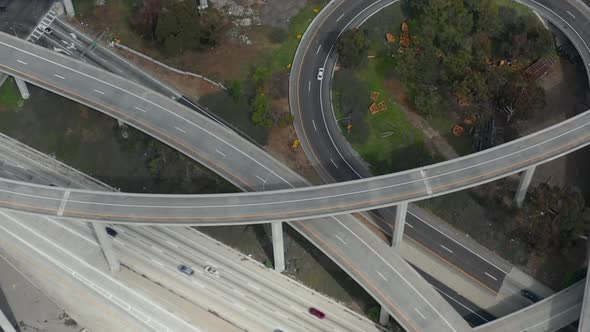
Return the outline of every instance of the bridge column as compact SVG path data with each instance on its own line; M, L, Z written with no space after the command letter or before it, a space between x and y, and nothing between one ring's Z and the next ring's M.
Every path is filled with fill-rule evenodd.
M4 73L0 73L0 87L2 86L9 76L10 75L8 75Z
M579 323L578 331L581 332L586 331L590 331L590 261L588 267L588 272L586 276L585 289L582 306Z
M272 222L271 225L272 233L273 249L274 263L274 267L277 272L281 272L285 271L284 245L283 232L283 222Z
M406 220L408 202L398 204L396 207L395 222L392 239L392 247L396 248L400 246L402 242L403 236L403 232Z
M515 197L515 202L518 207L522 207L523 203L534 173L536 167L532 166L524 171L521 177Z
M15 328L13 326L2 311L0 309L0 331L11 332L16 332Z
M75 16L75 10L73 5L72 0L63 0L63 2L67 15L71 17Z
M385 309L384 307L381 307L380 311L379 322L380 325L385 326L388 324L389 320L389 314Z
M23 99L28 99L30 96L30 94L25 82L25 81L22 80L18 78L14 77L15 81Z
M92 225L102 251L109 266L111 272L118 272L120 269L120 263L114 251L113 246L113 240L107 235L106 230L106 226L105 224L93 222Z

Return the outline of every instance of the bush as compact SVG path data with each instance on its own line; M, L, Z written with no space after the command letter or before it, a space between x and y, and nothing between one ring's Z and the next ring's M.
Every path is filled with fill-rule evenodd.
M228 90L228 94L232 97L234 101L239 101L242 95L242 85L240 81L234 80L229 83Z
M217 36L221 23L221 18L218 12L212 9L203 14L198 12L196 2L192 1L176 2L166 6L159 12L154 34L156 39L163 47L164 53L168 55L175 55L183 52L187 50L195 50L207 46L214 46L217 42Z
M269 40L273 43L274 43L278 44L283 42L287 39L288 35L288 33L285 29L279 28L273 28L269 33Z
M279 118L278 125L280 128L284 128L290 125L293 121L293 117L291 113L285 113Z
M373 321L376 322L380 321L379 320L380 314L380 308L376 307L372 307L368 310L367 314L368 318Z
M339 61L343 67L356 67L361 63L366 56L369 43L365 32L358 29L346 30L336 43L336 50L339 55Z
M270 115L269 104L267 97L263 94L258 94L255 99L252 106L253 110L251 117L251 121L256 125L268 128L272 127L273 123L272 119Z

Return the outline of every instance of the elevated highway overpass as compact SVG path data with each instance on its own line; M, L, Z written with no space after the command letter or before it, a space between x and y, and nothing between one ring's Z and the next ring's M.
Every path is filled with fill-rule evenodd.
M0 50L0 63L11 60L17 68L4 64L1 70L66 97L73 99L119 119L159 139L218 172L243 190L256 190L297 187L310 185L305 180L250 143L244 141L241 137L170 99L122 78L31 44L3 35ZM468 329L467 324L427 282L374 234L356 221L352 216L344 215L330 218L331 222L316 220L304 223L296 222L289 223L310 241L321 249L357 281L409 331L460 331ZM55 216L66 217L65 206L60 203L56 208ZM34 191L43 190L41 186L36 186L24 196L36 200ZM68 196L76 190L65 190L61 193ZM20 186L15 182L7 181L8 186ZM366 260L371 255L375 260Z
M69 214L71 211L68 206L71 201L69 198L72 194L71 199L76 198L74 204L78 204L81 206L91 205L95 207L94 211L91 207L89 211L91 214L101 210L97 207L101 204L107 204L109 207L110 208L116 205L108 205L121 200L122 199L131 199L132 203L134 203L135 207L143 210L143 202L138 203L139 199L145 199L139 195L136 197L127 196L127 193L123 196L119 196L110 201L107 198L103 201L92 201L86 197L94 195L94 193L88 192L83 192L77 193L72 191L68 194L65 193L68 191L61 191L59 194L57 188L52 188L30 187L24 188L21 183L9 182L7 181L2 184L7 186L2 189L8 189L3 192L8 196L6 198L17 193L18 197L19 196L17 200L12 201L8 201L7 205L18 204L19 200L26 196L26 200L31 200L24 204L16 205L16 207L21 208L25 208L25 205L29 205L32 201L36 204L42 201L54 201L51 203L60 203L58 204L53 204L54 206L51 204L40 209L41 211L34 209L29 210L29 212L39 212L44 211L41 213L53 214L63 216L70 216ZM437 192L435 193L431 184L430 191L434 191L430 195L426 185L426 180L430 181L432 177L434 183L436 181L435 178L448 177L446 176L452 177L452 175L458 175L456 174L465 170L460 168L453 168L446 165L440 165L442 168L441 173L436 173L436 171L431 174L429 169L416 170L392 176L393 177L397 176L408 177L409 181L404 181L402 177L402 181L397 181L389 179L381 178L378 179L379 182L388 181L393 181L391 182L387 182L387 186L391 186L391 188L396 187L400 188L401 187L405 188L406 195L413 194L406 197L400 198L403 200L410 200L419 199L419 197L428 197L432 195L441 194L448 192L452 190L458 190L461 188L455 188L451 185L452 188L447 191L444 186L446 184L448 185L449 183L438 183ZM30 72L26 72L25 74L29 75L28 77L20 76L18 72L9 72L15 69L11 67L7 68L5 66L2 70L10 73L15 76L20 77L33 83L47 88L52 91L57 92L70 98L73 96L72 92L62 88L60 83L57 83L57 89L56 86L56 82L60 82L57 80L64 80L59 77L54 75L56 73L47 72L39 76L43 79L35 76L34 71ZM217 205L222 205L216 202L232 202L230 203L239 209L246 208L241 211L250 211L249 209L253 208L253 212L248 212L249 214L254 213L259 213L257 211L265 211L268 207L259 208L259 206L263 206L267 204L272 205L275 203L284 204L289 204L294 203L288 201L293 201L296 196L290 198L290 199L275 201L262 201L263 203L262 205L258 205L259 203L257 200L261 198L256 198L255 200L243 202L239 200L245 199L247 200L245 195L241 194L242 195L236 195L237 198L233 199L231 194L219 201L215 201ZM379 191L388 189L386 188L379 188L378 186L374 186L363 184L361 180L357 183L351 183L353 189L346 189L342 191L339 189L333 189L328 186L324 187L321 187L321 190L325 190L330 196L338 196L342 193L345 193L346 195L355 194L364 194L358 191L365 191L364 196L372 199L374 198L381 199L385 196L380 195ZM259 179L256 175L251 176L250 186L248 186L248 181L241 181L237 179L239 178L229 176L229 178L233 178L233 182L241 188L248 187L252 190L252 187L264 187L268 190L270 184L270 189L278 188L282 187L281 182L280 176L277 176L278 174L268 170L273 168L266 169L270 177L264 178L264 181ZM81 87L83 93L74 98L85 99L85 104L92 104L91 107L95 108L104 107L104 99L105 91L99 90L98 88L90 89L88 88L92 88L92 83L91 86L86 85ZM177 137L175 136L182 136L182 134L186 134L187 132L186 128L174 126L166 129L164 135L161 133L157 133L157 130L155 130L156 134L154 136L162 139L163 135L164 141L173 146L183 146L182 143L174 142ZM547 158L554 158L562 154L585 145L585 137L579 142L578 142L572 146L565 147L561 145L557 144L553 146L556 150L553 155L547 156L541 156L540 159L536 161L537 163L542 162L540 160L551 160ZM531 164L527 164L523 167L521 164L515 163L514 159L518 160L517 156L512 156L511 161L507 162L511 164L506 170L502 169L498 172L497 165L492 165L486 170L491 171L496 171L496 178L503 176L511 172L513 173L518 171L518 167L522 167L522 169ZM178 200L177 205L173 207L173 210L180 209L184 210L193 209L199 209L199 207L193 206L193 200L198 201L201 199L197 197L189 197L180 196L176 197L169 197L174 200ZM551 141L564 139L562 140L567 141L571 139L569 136L564 138L563 136L571 134L575 136L579 134L583 127L577 128L574 127L566 127L565 130L554 136L548 135L551 137L547 138ZM144 126L142 123L132 122L136 119L125 114L118 113L115 116L122 119L125 122L138 127L143 130L147 132L159 128L157 127ZM395 199L390 197L386 197L387 201L384 203L378 202L380 203L371 202L373 203L362 202L362 206L360 208L354 207L354 212L358 208L358 210L362 210L371 208L377 206L381 206L378 204L390 205L400 201L391 202L390 200ZM137 215L136 216L133 212L129 212L131 217L127 220L132 220L136 222L143 223L157 222L156 218L148 218L148 220L141 220L141 216ZM307 198L309 193L300 194L307 189L301 189L303 190L294 191L293 194L286 192L281 192L281 194L290 195L302 195L295 199L297 200L303 200L307 202ZM83 77L79 77L78 80L74 79L74 82L68 82L74 85L74 91L80 81L89 80L93 78L93 77L101 79L101 77L105 79L105 76L97 75L99 76L88 77L90 76ZM340 206L333 210L326 212L321 212L328 214L345 213L353 210L345 210L344 206ZM113 91L111 98L113 97L118 100L120 96L121 97L128 97L124 92L120 91ZM319 205L323 204L330 201L329 199L333 199L335 197L325 197L313 196L312 201L319 202L320 199L328 199L327 201L322 201L325 203L320 203ZM208 217L213 217L217 218L221 216L224 217L228 217L230 218L226 221L233 222L237 219L236 215L231 216L229 215L225 216L220 214L221 215L205 216ZM475 163L467 163L465 168L472 169L480 167L480 163L476 161ZM545 146L548 142L542 139L539 141L534 141L533 145L536 147L539 146ZM461 173L454 180L450 178L451 184L452 184L456 184L452 181L459 182L466 180L461 177L465 174ZM162 218L167 220L172 219L174 220L175 214L159 215L158 218ZM133 114L141 114L138 112L148 111L145 109L131 111L129 105L131 104L127 104L127 109L125 111L129 113L136 112ZM157 98L152 95L150 95L149 91L145 91L142 93L146 93L145 96L141 94L142 92L140 91L138 96L142 97ZM270 220L287 220L302 219L298 216L295 216L291 218L287 218L267 219ZM189 150L188 154L191 154L199 156L199 154L195 154L195 151L190 152L191 144L186 144L189 146L184 146L184 151ZM209 151L206 156L214 155L220 152L227 157L228 154L220 151ZM517 154L521 153L523 151L529 151L526 149L522 147L511 151ZM361 200L355 197L349 200L346 204L351 204L360 203L356 200ZM44 196L42 195L38 195L38 191L43 191L48 189L51 190L47 192L45 197L33 197L36 196ZM146 104L150 109L156 104L153 100L149 100ZM492 177L495 175L487 175L483 175L484 181L491 181L490 177ZM288 212L297 214L302 213L301 208L298 208L294 210ZM189 219L186 217L193 217L191 216L183 215L179 215L184 224L184 222ZM222 195L218 197L205 197L203 199L216 200L220 197L224 197ZM504 159L497 156L486 161L487 162L494 162L494 159ZM68 63L66 65L62 64L57 66L60 70L64 70ZM222 166L220 173L226 173L225 176L228 177L227 171ZM231 164L235 161L230 161L224 160L224 166ZM478 174L477 172L473 174L472 173L471 177L481 177L482 174ZM156 199L155 203L156 202L161 202L157 200L166 198L160 197L153 197L152 199ZM24 51L30 55L33 53L37 54L38 49L33 52L29 51ZM58 61L58 62L65 59L57 57L59 59L51 59L53 62ZM87 98L88 92L92 90L91 94L94 93L91 98ZM42 60L38 58L36 58L30 63L35 63ZM247 159L243 154L240 158L239 153L237 153L240 160ZM45 70L51 69L52 66L45 65L41 67L46 67ZM174 120L178 120L178 112L176 115L172 115L172 118L177 118ZM467 184L464 184L465 186L470 185L476 185L468 181L467 180ZM155 201L145 201L146 204L153 204ZM20 59L21 62L25 62L27 63L23 66L27 66L29 63L24 60ZM310 214L310 215L302 217L306 218L310 218L314 216ZM161 106L160 109L155 111L162 113L162 107ZM226 140L232 142L233 136ZM101 220L108 220L108 218L114 218L115 217L107 216L109 217ZM61 72L56 75L64 77ZM577 123L579 123L584 120L580 118ZM175 133L177 135L167 135L165 134ZM210 161L209 161L209 166L215 163ZM67 200L62 199L67 195L68 196ZM4 59L1 59L0 62L4 64ZM52 85L55 90L51 90L53 89L48 86ZM367 194L368 191L375 192L373 193ZM243 205L244 202L248 205L242 206L237 205ZM242 170L239 174L242 173L247 173ZM161 206L168 206L168 203L167 203ZM201 205L200 209L201 209L206 205ZM251 220L254 220L254 218L259 218L253 216ZM7 46L7 45L3 43L2 47ZM377 204L370 207L368 206L372 204ZM5 54L3 50L0 55ZM82 196L76 197L76 196L74 196L78 194ZM179 106L174 106L173 109L177 108ZM171 122L170 125L171 125L177 122ZM538 153L535 154L535 156L539 157ZM201 154L199 158L204 158ZM181 135L174 131L177 130ZM51 58L51 54L47 57ZM72 78L68 77L67 79L69 80ZM217 142L217 146L219 146L219 142ZM1 39L4 43L4 38ZM241 163L238 160L237 164ZM66 59L70 62L72 60ZM20 71L22 74L22 67ZM318 212L311 212L312 214ZM176 220L171 223L177 222ZM146 101L144 99L140 101ZM416 174L417 171L420 174ZM468 180L476 181L472 179ZM304 183L299 185L305 185ZM330 192L330 190L334 190L334 191ZM262 194L261 197L265 197ZM322 215L321 213L316 215ZM220 220L219 218L214 220ZM16 49L12 48L13 51ZM16 62L20 64L17 60ZM85 70L89 68L84 68ZM42 86L45 84L47 86ZM157 109L159 107L154 107ZM584 113L581 117L585 115ZM227 132L223 134L228 134ZM296 185L290 184L292 186ZM121 208L120 206L116 208ZM59 213L61 209L61 214ZM9 45L8 48L11 48ZM103 106L100 106L101 103ZM77 205L73 206L78 207ZM13 209L15 206L12 206ZM25 55L21 55L24 57ZM54 80L53 82L50 80ZM133 103L130 105L134 105ZM585 134L581 134L583 136ZM447 167L446 169L443 167ZM24 201L20 201L21 203ZM193 218L193 222L195 221ZM239 184L235 183L238 182ZM47 202L43 203L46 204ZM64 204L62 203L67 202ZM323 208L322 206L319 207ZM160 102L160 100L157 101ZM506 160L503 161L506 162ZM165 210L168 211L168 209Z

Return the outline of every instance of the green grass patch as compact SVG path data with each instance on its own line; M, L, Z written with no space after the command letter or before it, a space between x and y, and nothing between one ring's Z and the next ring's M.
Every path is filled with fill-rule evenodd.
M437 113L433 115L425 118L431 126L438 131L453 148L459 155L466 155L474 152L473 149L473 139L471 135L466 135L457 137L452 134L452 127L456 124L451 118L440 113Z
M21 97L20 93L13 78L8 78L0 88L0 107L9 110L13 110L22 107L24 101Z
M77 0L73 2L73 3L76 14L80 16L84 16L91 15L94 11L95 7L95 0Z
M353 69L342 68L335 75L333 90L333 102L335 115L344 134L357 152L369 163L374 174L381 174L393 172L428 164L437 159L427 149L423 133L409 122L405 112L401 109L385 86L389 74L393 72L394 60L388 55L390 46L386 43L385 35L388 31L397 35L403 19L399 4L395 4L385 9L365 23L366 31L370 44L368 55L372 56L357 68ZM370 97L372 91L379 92L377 103L383 102L386 107L385 111L375 114L369 113L369 107L373 102ZM349 132L347 126L352 125Z
M301 40L296 37L299 35L303 35L309 25L317 14L316 11L320 11L325 4L316 2L309 4L300 10L298 14L291 19L288 29L288 37L272 55L268 64L269 70L272 72L283 69L286 70L288 65L292 62L297 48Z

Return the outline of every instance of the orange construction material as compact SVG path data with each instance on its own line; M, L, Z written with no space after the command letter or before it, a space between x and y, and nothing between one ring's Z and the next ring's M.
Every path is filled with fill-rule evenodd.
M379 111L380 112L382 112L386 110L387 108L385 101L381 101L381 102L377 104Z
M371 94L370 98L374 101L376 102L378 99L380 95L380 92L376 91L372 91Z
M464 128L462 126L458 125L454 125L452 129L453 135L458 137L463 135L464 131Z
M396 38L393 34L389 33L386 33L386 39L388 43L391 43L395 42Z
M372 103L369 108L369 112L370 110L371 114L375 114L380 112L380 110L377 104L376 103Z
M293 142L292 148L295 149L297 149L300 145L300 141L301 140L297 139Z
M400 38L400 52L402 52L409 47L410 43L409 32L409 28L408 23L404 21L402 24L401 30L402 30Z

